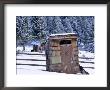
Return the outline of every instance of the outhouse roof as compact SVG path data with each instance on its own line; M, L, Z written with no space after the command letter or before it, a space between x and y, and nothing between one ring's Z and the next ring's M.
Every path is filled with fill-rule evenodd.
M50 39L57 39L70 38L77 38L77 34L73 33L60 33L58 34L52 34L50 35Z
M53 36L64 35L78 35L74 33L59 33L57 34L52 34L49 36Z

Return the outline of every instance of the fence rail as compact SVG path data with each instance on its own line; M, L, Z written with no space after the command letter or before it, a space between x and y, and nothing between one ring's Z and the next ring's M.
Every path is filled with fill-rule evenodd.
M28 64L16 63L16 65L23 65L36 66L42 66L46 67L46 65L36 64ZM26 59L20 59L22 58L18 59L20 58L16 58L16 60L21 60L34 61L42 61L40 62L45 61L47 60L32 59L28 59L30 58ZM17 53L20 54L33 55L46 55L43 53ZM94 62L90 61L79 61L79 63L89 63L94 64ZM95 58L83 57L79 57L79 59L93 59ZM84 68L89 68L94 69L94 67L88 66L89 67L81 66Z
M87 68L96 69L94 67L84 67L82 68Z
M94 62L91 62L79 61L81 63L89 63L94 64Z
M81 59L93 59L95 58L83 57L78 57Z
M46 54L42 54L40 53L41 54L31 53L18 53L16 54L21 54L32 55L44 55Z
M15 59L18 60L22 60L33 61L47 61L45 60L34 59Z
M46 68L46 65L34 64L28 64L16 63L16 65L24 65L35 66L45 66Z

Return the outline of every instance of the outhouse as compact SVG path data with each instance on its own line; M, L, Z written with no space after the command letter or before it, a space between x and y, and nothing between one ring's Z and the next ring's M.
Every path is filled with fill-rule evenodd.
M54 72L68 73L69 74L76 73L80 72L79 66L78 55L77 38L77 35L73 33L64 33L62 34L52 34L50 35L47 43L46 56L46 67L47 71Z

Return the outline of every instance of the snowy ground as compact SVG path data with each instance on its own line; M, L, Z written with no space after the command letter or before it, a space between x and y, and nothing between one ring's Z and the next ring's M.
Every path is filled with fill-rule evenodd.
M22 52L23 48L22 47L18 47L17 50L18 51L19 49L20 53L21 54L17 54L16 58L17 68L17 74L47 74L45 75L52 74L59 74L57 75L62 74L66 74L64 73L51 72L45 71L46 69L46 59L45 52L39 53L41 52L30 52L32 49L32 47L28 47L27 45L26 50L25 52ZM94 57L94 53L92 53L85 51L79 51L79 62L81 66L83 66L86 71L90 74L94 74L95 73L95 69L94 65L95 67Z
M79 51L79 63L82 67L83 65L84 70L85 70L90 74L94 74L95 72L95 64L94 57L95 59L95 54L90 52L84 51Z

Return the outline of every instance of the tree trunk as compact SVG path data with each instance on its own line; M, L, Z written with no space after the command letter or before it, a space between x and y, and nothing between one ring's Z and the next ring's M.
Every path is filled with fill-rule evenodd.
M23 51L25 51L25 45L23 45Z

